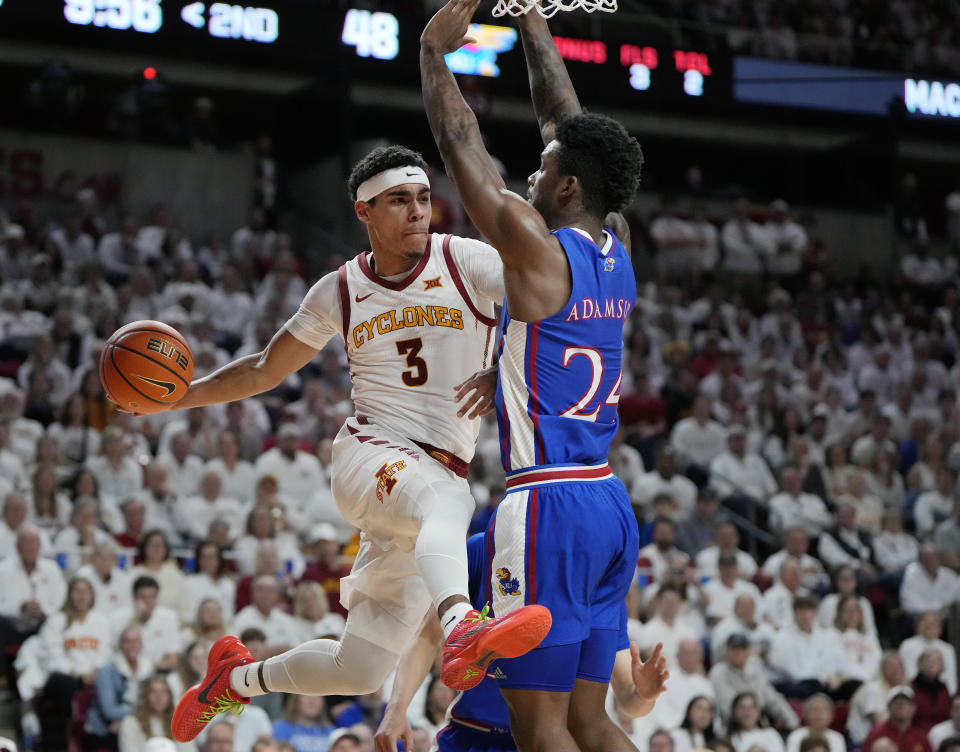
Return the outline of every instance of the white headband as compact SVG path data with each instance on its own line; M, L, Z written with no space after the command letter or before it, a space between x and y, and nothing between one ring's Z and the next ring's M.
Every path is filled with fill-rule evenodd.
M360 184L357 189L357 201L368 201L380 193L396 186L410 183L421 184L430 189L430 183L424 170L416 166L402 166L383 171L373 176Z

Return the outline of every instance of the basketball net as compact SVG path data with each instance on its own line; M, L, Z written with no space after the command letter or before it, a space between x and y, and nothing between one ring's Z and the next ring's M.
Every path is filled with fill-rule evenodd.
M572 11L581 9L589 13L596 11L609 12L617 11L617 0L498 0L492 12L493 16L499 17L505 15L518 16L523 15L535 8L544 18L549 18L559 11Z

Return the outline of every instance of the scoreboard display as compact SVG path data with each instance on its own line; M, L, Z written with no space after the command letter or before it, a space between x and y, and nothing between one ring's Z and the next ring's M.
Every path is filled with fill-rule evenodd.
M557 35L554 39L581 98L627 107L653 101L723 101L730 97L729 66L702 50L672 48L646 38L642 30L631 32L608 23L603 26L603 39L585 36ZM340 43L362 61L359 68L377 76L391 76L392 69L417 75L419 49L418 40L424 20L399 18L388 12L351 9L346 11L341 29ZM447 56L448 65L455 73L495 79L490 85L492 92L527 95L527 79L521 44L515 27L475 22L468 32L476 41Z
M202 59L242 52L248 53L254 48L274 48L276 58L307 52L315 45L322 45L334 39L323 22L332 16L323 1L271 0L249 4L218 2L207 3L196 0L0 0L0 36L97 48L107 51L144 52Z
M247 0L243 2L205 2L201 0L0 0L0 44L7 39L140 55L161 71L164 59L297 72L343 88L357 81L419 91L419 36L427 20L422 14L389 11L392 5L371 0ZM604 13L602 18L575 12L554 17L555 42L584 104L644 111L654 108L707 114L748 112L750 108L806 109L885 118L895 109L913 120L960 123L960 80L942 80L896 71L880 71L738 56L691 47L675 47L663 29ZM486 16L470 28L475 42L447 56L448 65L456 74L484 79L484 90L492 97L528 97L527 76L517 28Z
M163 57L254 66L333 78L396 84L419 88L419 37L427 17L375 9L378 3L366 3L366 7L338 7L327 0L248 0L249 4L192 0L0 0L0 36L76 47L157 56L151 64L162 70ZM649 102L693 102L730 99L729 65L699 49L675 49L658 42L655 34L645 35L640 27L617 25L615 15L592 24L579 13L584 29L599 29L603 38L565 33L556 37L557 45L584 100L628 107ZM488 78L491 94L527 97L526 69L516 27L481 23L471 29L478 42L448 56L450 67L459 74ZM572 17L561 26L569 31L579 26Z

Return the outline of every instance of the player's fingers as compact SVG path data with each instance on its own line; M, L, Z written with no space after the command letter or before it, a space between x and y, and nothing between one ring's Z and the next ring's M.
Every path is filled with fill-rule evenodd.
M491 411L493 406L491 401L487 398L483 397L478 399L473 408L469 416L472 419L481 417Z
M638 668L642 667L643 663L640 657L639 648L638 644L635 642L630 642L630 651L632 667L635 671Z
M455 401L459 401L472 392L475 391L475 386L468 383L466 383L461 387L457 387L455 395Z
M477 402L472 412L469 416L471 418L478 418L491 412L493 408L493 402L486 398Z
M482 398L482 395L475 393L461 406L457 413L458 417L462 417L475 407Z
M652 662L656 667L662 654L663 646L663 642L658 642L653 651L647 662Z

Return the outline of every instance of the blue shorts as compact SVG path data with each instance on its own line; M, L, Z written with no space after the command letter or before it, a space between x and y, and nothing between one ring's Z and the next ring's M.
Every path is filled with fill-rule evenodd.
M594 481L580 481L524 486L507 493L499 504L487 539L490 573L485 584L494 615L502 615L527 604L538 603L550 609L554 624L540 647L525 657L497 662L506 678L499 681L502 688L530 688L569 692L576 677L608 682L617 650L627 646L625 600L634 574L639 548L638 528L626 489L617 478Z
M492 732L477 730L453 721L438 732L436 741L439 752L487 752L494 750L505 752L516 752L516 744L511 734L500 732Z
M495 677L500 689L523 689L562 692L571 692L576 679L583 679L606 684L610 679L617 652L630 646L626 630L626 611L624 605L624 628L620 630L596 629L582 642L537 649L517 658L497 661L490 668L487 675Z

